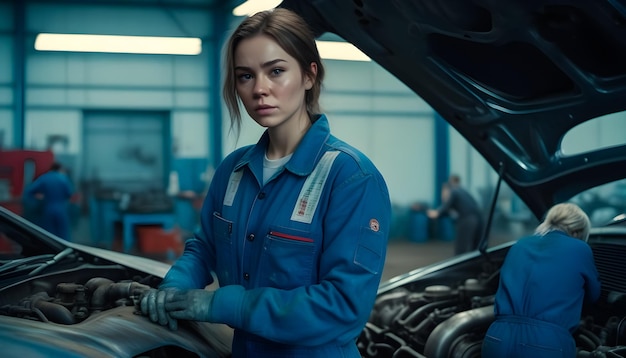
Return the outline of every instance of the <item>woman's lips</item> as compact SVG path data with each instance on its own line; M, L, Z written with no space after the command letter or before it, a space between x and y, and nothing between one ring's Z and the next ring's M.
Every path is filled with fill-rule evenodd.
M277 107L269 106L260 106L255 109L255 112L259 114L260 115L268 115L272 113L273 113L276 108Z

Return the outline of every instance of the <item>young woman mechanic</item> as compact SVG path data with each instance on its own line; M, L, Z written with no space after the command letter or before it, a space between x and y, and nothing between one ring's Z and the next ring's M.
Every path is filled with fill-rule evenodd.
M385 259L391 210L387 187L381 175L369 159L354 148L330 134L328 119L319 111L318 104L324 71L312 33L301 18L285 8L255 14L239 25L227 44L224 95L236 128L240 125L239 100L254 121L267 129L257 144L238 149L225 158L217 169L201 211L201 228L194 237L187 241L184 253L174 264L157 290L151 291L141 299L141 309L151 320L175 329L179 320L193 320L227 324L234 328L233 357L360 357L356 341L368 318L375 299ZM210 291L203 288L212 282L212 271L216 274L220 288Z
M515 358L528 357L539 358L576 357L576 345L572 334L579 324L583 302L594 302L600 296L600 284L591 249L586 242L591 224L587 216L578 206L568 203L556 205L550 209L544 221L538 227L535 235L521 239L510 248L500 273L500 285L495 297L495 310L496 320L489 328L482 347L482 358L501 357Z

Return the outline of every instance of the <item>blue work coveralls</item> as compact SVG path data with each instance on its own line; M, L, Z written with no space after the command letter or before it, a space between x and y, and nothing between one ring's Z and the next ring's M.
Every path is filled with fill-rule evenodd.
M69 202L74 190L73 186L68 177L64 173L52 170L42 175L25 188L23 195L28 197L29 201L40 200L39 205L40 207L37 214L37 224L51 233L65 240L70 240L70 225ZM40 199L35 198L37 194L41 194L44 198Z
M591 249L586 242L571 237L560 231L553 231L543 236L538 235L522 238L510 248L500 273L500 285L495 297L495 311L496 319L488 329L482 348L482 358L501 357L513 358L517 357L551 358L576 356L576 345L572 335L578 326L584 301L595 302L600 294L600 282Z
M267 131L256 145L240 148L227 157L217 169L201 211L201 228L195 237L187 241L184 253L167 274L161 287L202 288L212 282L211 271L216 273L220 287L215 293L210 311L211 321L226 324L234 328L233 357L277 358L284 357L361 357L355 343L368 318L374 303L383 268L390 225L391 206L387 187L381 175L372 162L356 149L332 136L326 116L321 114L308 131L284 168L263 185L263 160L268 143Z
M456 212L457 216L455 220L455 239L454 254L456 255L472 251L478 249L483 232L483 221L481 209L476 201L467 190L460 187L451 187L448 199L438 208L439 214L448 214L452 211Z

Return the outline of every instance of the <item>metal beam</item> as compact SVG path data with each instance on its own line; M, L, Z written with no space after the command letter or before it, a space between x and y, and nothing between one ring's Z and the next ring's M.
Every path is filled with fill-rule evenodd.
M223 159L223 129L222 122L223 118L221 88L221 73L222 65L220 49L224 46L226 40L227 26L227 20L231 15L232 8L228 6L223 6L212 11L213 21L213 33L214 42L209 54L209 69L208 73L209 77L209 106L210 110L209 115L209 151L210 149L209 164L215 169Z
M24 148L25 102L25 64L26 60L25 47L25 1L13 1L14 35L13 67L14 85L13 93L14 101L13 140L13 148Z
M188 1L173 0L169 1L165 0L148 1L144 0L91 0L87 1L83 0L30 0L29 3L34 4L63 5L99 6L117 6L122 7L127 6L132 7L159 6L164 8L181 9L212 10L221 6L222 0Z
M437 113L435 113L434 118L435 127L434 130L435 168L435 188L437 189L435 193L434 203L437 205L441 203L441 192L442 184L447 181L450 174L450 151L449 147L450 143L449 134L449 124Z

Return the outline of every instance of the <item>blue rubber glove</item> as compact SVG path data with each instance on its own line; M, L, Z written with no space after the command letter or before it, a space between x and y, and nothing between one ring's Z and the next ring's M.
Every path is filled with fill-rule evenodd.
M150 289L143 294L140 300L140 307L143 314L149 316L150 320L163 326L167 325L172 330L176 330L178 325L176 319L171 317L166 311L165 304L173 294L179 290L172 288L162 289L163 290Z
M166 296L165 303L165 311L170 318L176 319L200 321L210 322L210 312L214 291L210 291L202 289L191 289L187 290L178 290L169 295Z

